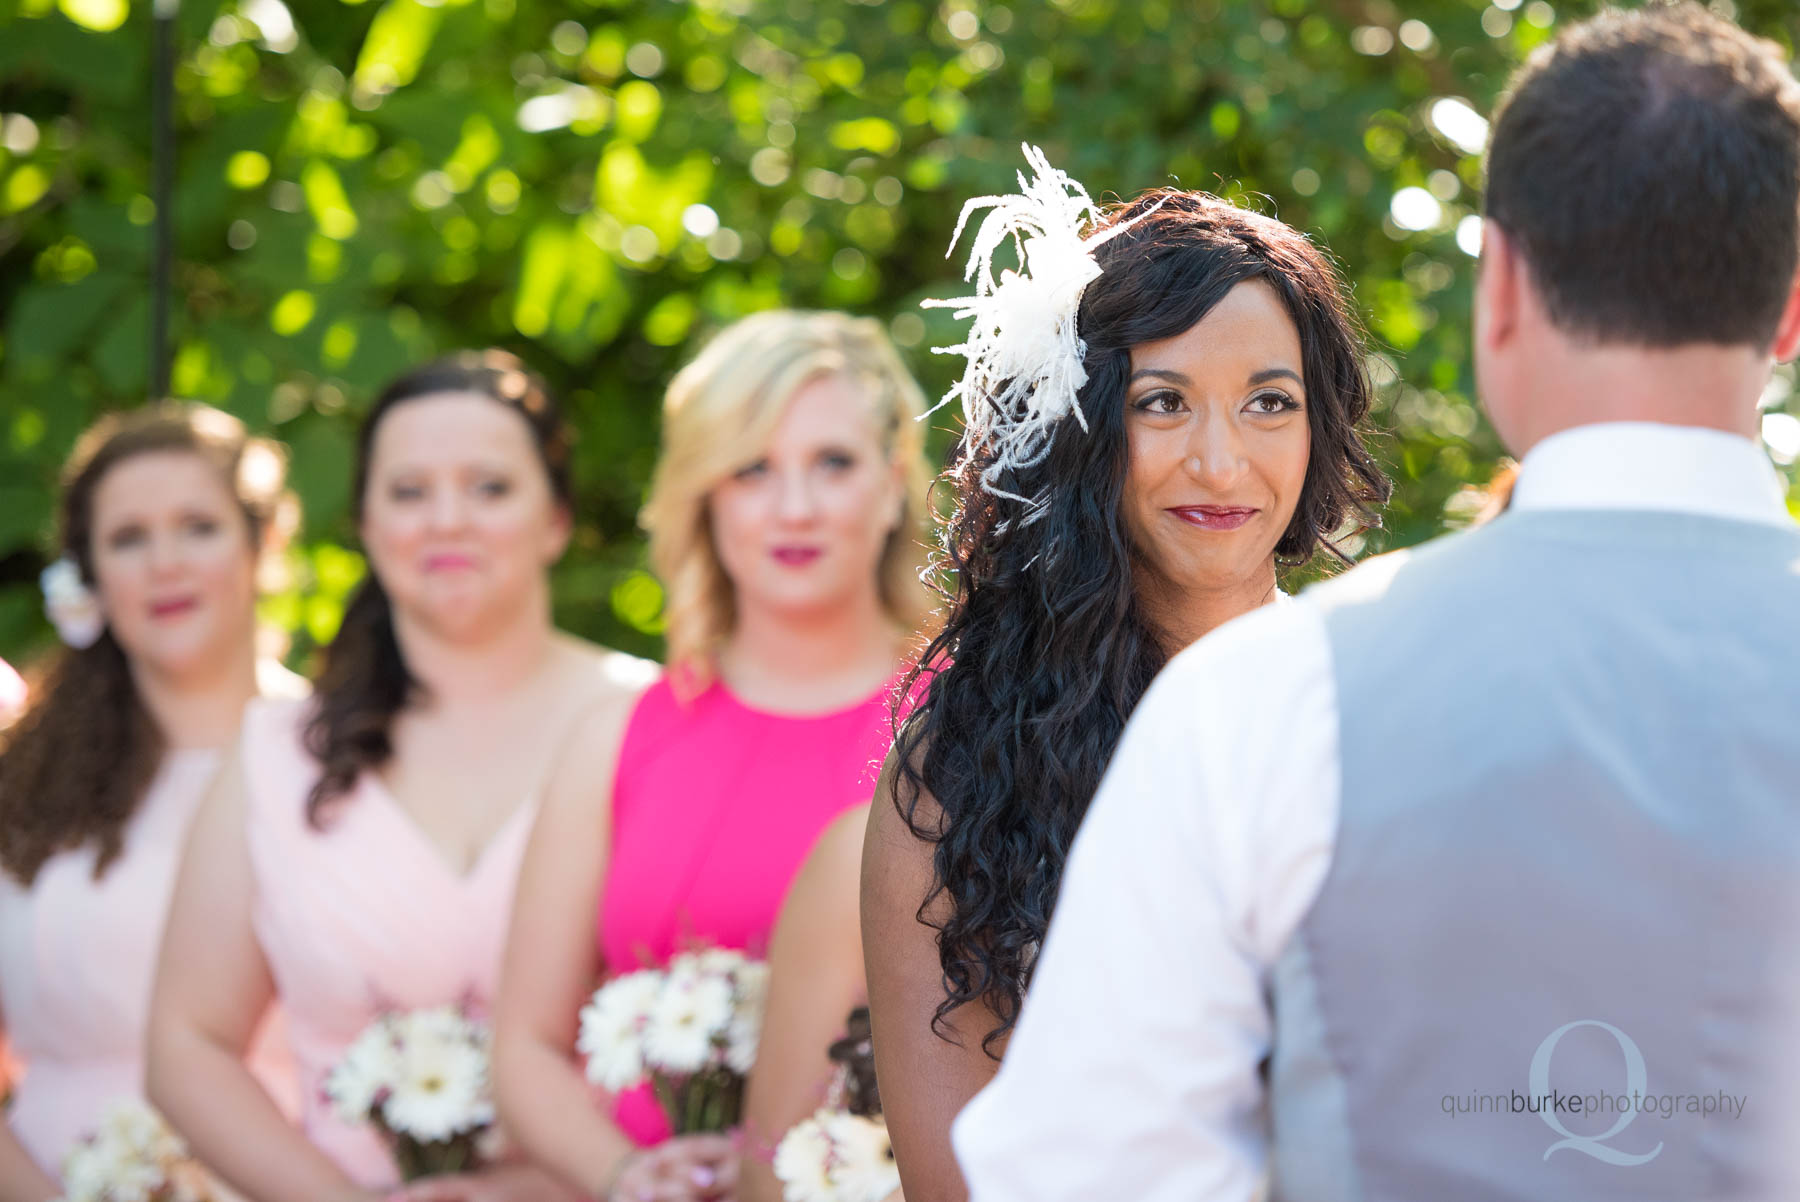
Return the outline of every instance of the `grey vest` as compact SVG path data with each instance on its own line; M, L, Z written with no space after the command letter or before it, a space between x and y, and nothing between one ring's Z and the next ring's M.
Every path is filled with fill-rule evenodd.
M1499 1202L1800 1199L1800 530L1671 513L1520 511L1415 553L1381 558L1307 595L1325 614L1341 711L1342 807L1333 858L1322 892L1273 972L1274 1050L1268 1067L1274 1147L1272 1197L1290 1202Z

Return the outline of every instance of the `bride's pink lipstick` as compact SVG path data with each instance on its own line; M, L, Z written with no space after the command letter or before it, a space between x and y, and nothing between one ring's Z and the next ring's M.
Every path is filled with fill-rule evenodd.
M1166 511L1191 524L1206 530L1227 531L1238 529L1258 513L1258 509L1251 507L1202 505L1198 506L1171 508Z
M189 596L185 597L173 598L153 602L150 607L150 612L153 619L160 620L179 616L187 613L198 607L199 601L196 597Z
M822 553L821 548L809 546L778 546L771 551L771 556L783 565L796 567L805 566L815 561Z

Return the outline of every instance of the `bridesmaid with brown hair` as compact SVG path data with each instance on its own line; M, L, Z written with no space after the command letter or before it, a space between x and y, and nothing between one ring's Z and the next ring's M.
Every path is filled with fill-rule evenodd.
M322 1085L354 1040L380 1012L458 1004L483 1013L493 998L520 859L535 812L561 793L588 788L599 749L593 734L642 687L648 666L558 632L552 624L548 573L570 539L572 498L568 432L543 382L509 353L460 353L403 375L379 397L362 426L355 479L359 527L371 571L349 606L310 702L253 705L236 755L224 769L194 829L170 919L152 1022L149 1091L200 1156L232 1185L261 1202L373 1202L399 1185L399 1168L374 1131L333 1114ZM306 1104L302 1131L285 1123L241 1063L251 1019L274 997L286 1013ZM413 1183L409 1196L441 1202L523 1202L571 1197L540 1170L504 1156L499 1164Z
M62 559L45 574L52 618L68 645L0 750L0 1003L7 1043L26 1068L0 1131L0 1200L39 1202L58 1196L63 1159L113 1105L141 1100L154 956L187 826L252 697L303 695L304 682L255 652L258 564L282 541L291 512L279 446L250 436L235 418L202 404L164 403L106 417L82 436L65 470L61 501ZM287 1097L278 1057L259 1055L267 1083ZM264 1013L260 1007L245 1017L248 1032Z

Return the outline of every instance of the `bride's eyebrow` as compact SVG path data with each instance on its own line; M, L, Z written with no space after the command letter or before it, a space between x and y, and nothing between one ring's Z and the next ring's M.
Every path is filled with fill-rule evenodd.
M1253 373L1249 378L1249 384L1254 385L1264 383L1277 378L1289 378L1296 384L1304 387L1304 380L1299 374L1292 370L1284 367L1272 367Z
M1132 374L1127 383L1135 383L1138 379L1147 377L1161 379L1173 383L1184 385L1192 384L1190 378L1184 374L1173 370L1154 368L1142 368Z

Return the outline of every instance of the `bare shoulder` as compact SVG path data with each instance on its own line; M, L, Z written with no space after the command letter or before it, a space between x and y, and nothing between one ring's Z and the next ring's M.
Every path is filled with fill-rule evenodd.
M918 781L904 772L897 750L890 750L882 766L873 800L867 808L866 841L870 849L879 848L883 854L918 855L922 851L928 858L935 841L931 836L942 829L944 815L935 797ZM912 756L913 763L918 765L924 754L923 748L916 748Z
M847 810L828 825L815 843L796 878L793 892L827 891L838 894L847 882L853 894L861 872L865 832L868 826L871 806L866 803Z
M576 690L600 698L608 697L633 701L661 677L661 667L653 661L608 648L565 633L558 633L558 647L570 670L569 675Z
M880 921L896 911L912 918L931 890L934 880L935 841L921 834L940 830L944 815L934 796L906 779L895 753L890 753L884 764L875 796L869 807L861 855L861 893L865 921Z
M569 669L552 711L561 713L561 729L552 761L545 806L562 811L598 809L604 812L624 734L639 699L660 673L655 664L567 637L560 648Z
M258 697L269 700L305 702L311 695L311 682L288 669L277 660L264 657L257 660L255 668Z

